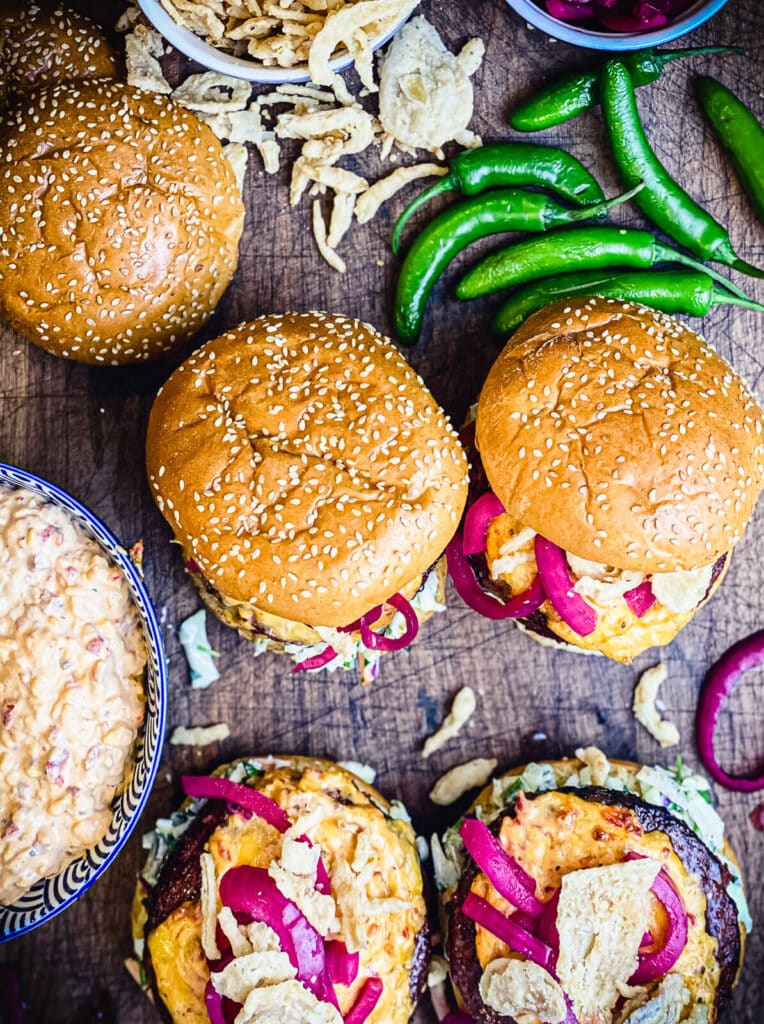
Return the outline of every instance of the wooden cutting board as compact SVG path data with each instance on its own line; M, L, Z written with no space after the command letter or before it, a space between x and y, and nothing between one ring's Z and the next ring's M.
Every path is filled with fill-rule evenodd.
M511 628L479 619L453 595L449 611L429 622L411 653L388 656L377 684L365 689L351 676L291 676L286 661L270 655L255 659L248 644L213 619L209 627L222 678L208 691L192 691L177 639L177 625L200 606L166 526L149 496L143 469L144 432L153 395L177 362L129 370L94 370L53 358L0 326L0 459L28 468L71 491L106 520L127 545L144 538L147 583L163 619L170 664L169 726L228 722L232 737L208 749L169 748L144 820L111 870L79 903L46 927L0 949L0 963L16 962L29 1008L28 1024L154 1024L160 1019L121 966L130 951L129 916L134 877L143 860L140 835L179 802L179 771L200 771L242 753L298 752L367 762L377 767L381 791L406 801L424 835L449 822L460 808L437 814L426 794L440 772L474 755L492 756L505 766L537 757L571 754L578 745L596 743L614 756L661 763L677 752L664 753L629 713L633 687L640 671L658 661L658 652L647 653L632 667L543 649ZM388 332L390 299L398 266L387 250L391 220L402 199L350 235L341 248L348 274L337 275L319 257L310 234L307 204L288 209L288 162L277 178L265 176L253 150L246 182L247 218L238 273L201 340L263 312L320 308L359 317ZM674 64L660 82L639 91L639 105L655 147L673 173L729 227L737 250L753 263L764 264L764 233L699 113L692 91L691 74L709 71L733 87L764 116L764 12L757 0L735 0L683 45L751 43L748 56ZM487 44L486 64L476 77L475 129L489 139L507 137L507 109L562 69L588 66L595 58L530 30L501 0L423 0L422 8L453 48L479 34ZM682 735L682 755L695 767L693 724L698 687L708 666L735 641L764 625L764 515L757 515L734 558L721 592L660 657L669 667L663 698ZM453 270L434 295L423 338L410 359L458 423L499 349L487 328L492 303L459 304L452 298ZM719 805L749 878L752 911L759 924L749 943L747 963L727 1021L760 1024L764 1002L764 838L747 821L757 797L719 792ZM752 676L730 702L719 729L717 753L730 769L752 771L764 749L764 685ZM708 338L764 396L764 318L752 312L719 309L701 325ZM540 138L569 149L595 171L610 195L618 188L596 111ZM469 682L480 701L470 728L426 763L419 754L423 740L446 712L455 691ZM122 5L114 0L90 1L89 10L105 24L113 22ZM349 160L352 169L376 176L376 158ZM617 219L640 223L633 209L616 213ZM752 293L764 300L764 286L746 281ZM416 1020L435 1019L425 1007Z

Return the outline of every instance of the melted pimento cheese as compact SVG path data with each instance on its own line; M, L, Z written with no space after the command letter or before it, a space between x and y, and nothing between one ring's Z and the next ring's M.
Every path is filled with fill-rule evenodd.
M75 526L63 510L27 491L0 487L0 780L0 904L11 904L39 880L53 875L98 842L110 827L113 800L129 780L137 735L144 718L143 674L147 656L140 619L124 578L96 543Z

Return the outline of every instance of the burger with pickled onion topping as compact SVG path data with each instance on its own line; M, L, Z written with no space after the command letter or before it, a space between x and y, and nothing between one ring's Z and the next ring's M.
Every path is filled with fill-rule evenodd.
M155 400L148 427L147 468L153 496L184 550L187 568L211 610L262 649L286 652L301 670L360 666L365 680L374 676L380 654L409 646L425 618L444 608L445 548L457 528L467 495L467 460L452 426L419 377L387 339L360 321L324 313L266 315L200 347L170 378Z
M448 548L449 569L462 598L479 612L493 619L512 618L536 639L578 651L603 654L626 664L646 648L669 643L718 587L764 486L764 413L746 385L717 353L683 323L643 306L593 297L554 303L530 317L512 337L493 366L479 396L474 420L465 436L473 467L471 494L463 526Z
M430 952L422 878L414 834L402 804L388 803L371 785L341 766L312 758L239 759L206 777L184 777L185 804L168 819L161 819L146 840L150 855L137 885L133 909L133 939L142 974L165 1020L177 1024L229 1024L272 1019L287 1024L407 1024L425 985Z
M585 748L574 759L530 764L496 779L479 797L466 816L433 845L434 862L447 928L446 949L451 980L458 1003L476 1024L681 1024L714 1024L737 979L751 922L736 858L724 837L724 825L710 804L710 787L703 778L683 773L680 761L674 771L609 760L597 748Z

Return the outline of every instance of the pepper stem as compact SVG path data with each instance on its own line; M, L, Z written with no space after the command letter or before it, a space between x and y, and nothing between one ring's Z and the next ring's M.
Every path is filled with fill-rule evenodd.
M395 256L399 254L401 236L404 228L411 216L422 206L435 196L448 192L457 190L459 185L457 177L452 172L446 175L433 185L422 192L405 208L395 224L391 239L391 248Z
M738 298L749 301L749 297L738 286L711 267L661 243L656 242L654 248L654 262L672 262L687 266L704 273L723 286L730 292Z
M714 307L721 305L733 305L761 312L764 312L764 305L749 298L744 299L728 293L724 290L714 286L712 292L712 298L711 305Z
M613 208L631 199L644 188L645 183L641 180L637 185L625 192L608 200L582 207L573 211L566 211L565 222L592 219L605 215Z
M759 268L739 258L730 264L731 267L741 273L757 278L764 278L764 269Z
M656 51L653 55L654 61L662 68L667 64L675 60L687 57L726 52L738 54L744 54L745 50L741 47L723 46L707 46L707 47L679 49L668 51Z

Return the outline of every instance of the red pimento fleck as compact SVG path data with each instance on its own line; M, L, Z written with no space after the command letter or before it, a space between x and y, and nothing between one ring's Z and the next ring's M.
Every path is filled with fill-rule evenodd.
M610 824L622 828L631 834L640 836L644 833L641 825L635 815L631 811L624 808L612 807L601 810L601 817Z
M7 704L3 712L2 718L2 722L3 726L8 727L16 704Z
M63 541L63 533L59 527L52 525L48 525L43 530L41 534L41 539L43 543L48 541L52 536L56 535L56 544L61 545Z
M69 758L69 754L68 750L64 750L56 755L47 762L46 767L46 774L49 780L57 785L63 785L63 774L61 770L63 766Z
M104 641L103 637L99 636L89 640L86 646L86 650L90 653L96 655L102 652Z

